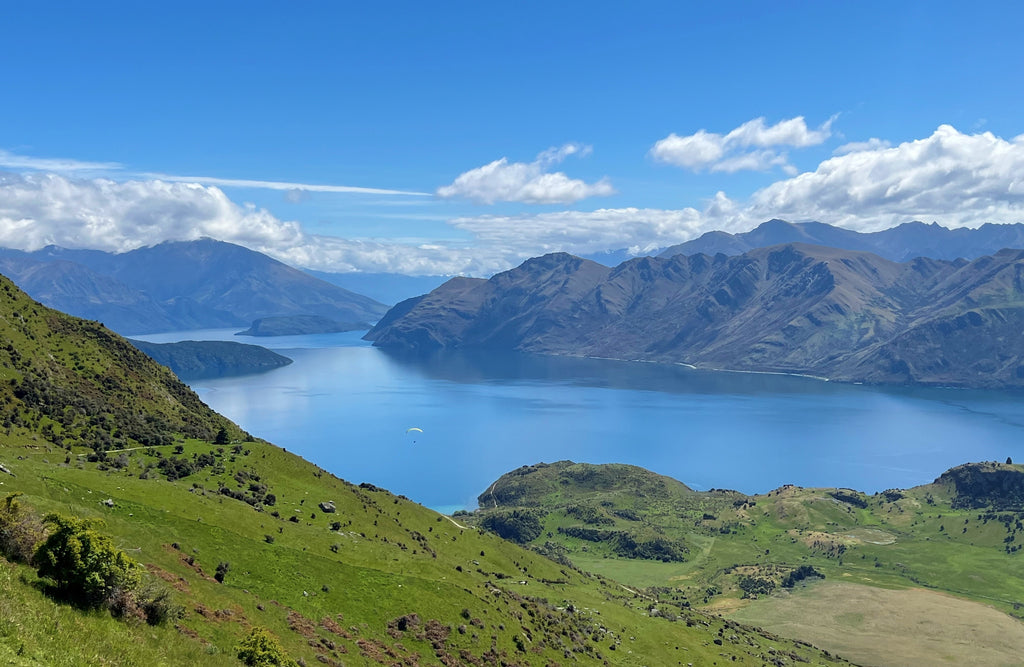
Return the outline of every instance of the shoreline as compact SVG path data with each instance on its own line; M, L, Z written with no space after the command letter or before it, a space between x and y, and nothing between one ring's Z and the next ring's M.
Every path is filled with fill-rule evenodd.
M699 366L685 362L671 361L662 361L643 359L626 359L611 357L549 353L538 353L545 356L577 358L630 363L641 363L668 366L678 366L697 371L767 375L795 377L810 379L825 382L838 381L824 376L819 376L808 373L777 371L719 368ZM851 384L863 384L863 382L853 381L846 381Z

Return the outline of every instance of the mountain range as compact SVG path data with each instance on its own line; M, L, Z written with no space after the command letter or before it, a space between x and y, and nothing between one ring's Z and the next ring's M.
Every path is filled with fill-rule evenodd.
M918 258L901 264L866 252L787 243L734 256L701 254L638 258L611 268L560 252L533 259L489 279L454 278L429 294L397 304L365 337L379 347L425 351L463 347L686 364L702 368L807 374L848 381L1006 387L1024 384L1024 250L1006 250L970 261Z
M99 321L122 334L138 334L162 331L247 326L255 319L272 316L311 315L343 322L375 322L387 309L383 304L311 276L257 252L229 243L205 239L187 242L168 242L119 254L90 250L75 250L50 246L34 252L0 249L0 272L10 277L31 296L46 305L76 316Z
M985 224L976 229L964 228L950 229L934 223L908 222L882 231L862 233L818 222L793 223L773 218L748 232L733 234L721 231L710 231L696 239L664 249L657 256L670 257L678 254L737 255L759 248L788 243L803 243L844 249L870 252L892 261L903 262L919 257L939 259L972 259L993 254L1004 248L1024 248L1024 224Z

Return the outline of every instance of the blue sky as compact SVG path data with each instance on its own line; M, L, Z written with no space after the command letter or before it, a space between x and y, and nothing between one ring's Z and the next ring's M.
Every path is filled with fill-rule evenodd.
M638 252L683 241L714 228L740 232L772 217L821 221L867 231L917 219L953 226L1024 222L1024 97L1023 10L1013 3L622 3L172 3L35 3L6 7L0 29L7 60L0 72L0 245L32 249L47 244L117 250L205 235L247 245L298 265L327 270L486 275L553 249L582 253L629 247Z

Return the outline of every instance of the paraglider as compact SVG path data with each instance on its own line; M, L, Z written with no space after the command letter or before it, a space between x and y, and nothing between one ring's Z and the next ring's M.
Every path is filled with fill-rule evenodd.
M407 429L406 434L407 435L410 433L423 433L422 429L418 427L411 427ZM416 440L414 438L413 443L415 444Z

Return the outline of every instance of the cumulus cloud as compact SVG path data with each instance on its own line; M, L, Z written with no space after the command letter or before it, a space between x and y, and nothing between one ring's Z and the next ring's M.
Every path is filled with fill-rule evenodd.
M891 147L891 142L877 138L870 138L869 140L860 142L850 142L837 147L833 152L834 155L844 155L849 153L865 151L873 151Z
M763 117L751 120L725 134L712 133L702 129L691 135L681 136L674 133L656 142L648 154L656 161L696 171L705 170L730 173L742 170L753 170L764 171L776 166L782 167L787 172L795 172L782 148L802 148L821 144L831 136L831 127L834 117L815 129L809 129L804 118L800 116L767 125Z
M990 134L964 134L945 124L928 137L890 147L880 142L874 149L866 147L823 161L815 170L777 181L743 200L733 199L718 191L701 209L606 209L590 212L572 211L515 216L482 216L452 220L452 224L487 242L515 247L531 243L540 251L559 250L582 253L611 248L630 248L639 252L683 242L709 230L745 231L773 217L796 221L816 220L859 231L875 231L913 220L936 221L948 227L977 226L986 222L1004 223L1024 222L1024 134L1009 141Z
M864 149L831 158L821 163L816 170L774 183L755 193L746 204L743 214L749 219L780 217L795 219L814 219L864 231L884 228L910 220L937 221L948 226L976 226L986 222L1024 222L1024 134L1007 141L990 133L964 134L949 125L942 125L929 137L903 143L891 148Z
M438 188L436 193L443 198L465 198L487 204L498 202L517 202L533 204L570 204L592 196L608 196L615 192L607 178L594 183L587 183L583 180L570 178L563 172L550 172L546 170L572 154L587 155L591 148L574 144L566 144L561 147L549 149L538 155L537 159L529 163L518 162L510 163L507 158L503 157L488 164L462 173L449 185Z
M396 272L414 274L488 274L525 258L517 250L379 240L355 240L309 234L297 222L280 220L265 209L235 203L218 188L194 183L174 183L162 180L142 180L119 182L107 179L78 179L50 173L0 174L0 246L33 251L50 244L71 248L90 248L113 252L121 252L170 240L181 241L209 237L239 244L267 254L296 266L333 271Z
M577 211L548 212L534 215L462 217L452 220L451 224L470 233L483 243L500 247L523 249L533 247L533 252L526 255L555 251L568 251L582 254L630 247L639 253L675 243L681 238L688 238L701 231L702 213L693 208L675 210L631 208L615 208L587 212Z
M118 252L167 240L189 240L207 236L234 240L238 242L293 243L301 234L298 224L282 222L265 210L235 204L221 190L196 184L143 181L118 182L106 179L75 179L53 174L0 174L0 246L32 250L51 244L75 248L91 248Z
M625 247L638 254L682 242L709 230L744 231L774 217L795 221L816 220L860 231L872 231L912 220L934 221L952 227L1024 221L1024 135L1008 140L989 133L965 134L945 124L928 137L888 147L881 143L829 158L812 171L781 179L745 198L731 198L721 191L696 207L676 209L626 208L461 217L447 221L463 237L459 241L348 239L310 234L297 222L282 221L264 209L235 203L215 186L159 180L117 181L39 173L0 174L0 246L34 250L47 244L120 251L168 240L187 240L208 236L243 245L298 266L333 271L485 275L514 266L528 257L556 250L584 254ZM560 160L558 151L537 159Z

